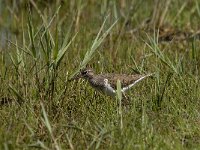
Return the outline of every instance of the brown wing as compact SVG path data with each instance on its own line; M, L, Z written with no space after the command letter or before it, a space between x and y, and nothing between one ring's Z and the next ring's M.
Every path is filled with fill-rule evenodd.
M120 80L122 88L127 86L132 83L144 76L144 75L135 74L135 75L118 74L117 74L100 74L102 75L98 75L104 78L108 79L109 84L110 82L111 87L115 88L116 90L116 84L118 79Z

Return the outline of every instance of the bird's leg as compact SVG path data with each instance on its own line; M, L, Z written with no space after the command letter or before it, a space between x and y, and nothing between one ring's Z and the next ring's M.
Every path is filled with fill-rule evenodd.
M127 97L123 91L122 93L122 98L128 99L127 98Z
M127 106L130 105L130 99L126 96L124 92L122 92L122 104L123 106Z

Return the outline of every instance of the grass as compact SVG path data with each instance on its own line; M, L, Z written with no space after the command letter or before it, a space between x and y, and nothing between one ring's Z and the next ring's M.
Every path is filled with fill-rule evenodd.
M200 92L199 81L200 49L198 37L189 40L164 42L159 41L159 33L156 28L152 33L150 27L170 22L175 27L185 31L186 26L194 31L198 31L199 8L200 4L197 0L181 2L181 0L161 1L109 1L105 0L101 1L34 1L1 1L0 12L1 39L0 52L0 125L0 149L121 149L200 149ZM148 78L136 85L128 94L130 101L130 108L121 105L120 81L118 85L118 97L114 99L97 93L84 81L69 81L78 71L87 65L93 67L96 72L139 73L155 73L154 78ZM150 17L149 31L144 29L141 24ZM129 32L137 28L137 32ZM166 4L167 8L163 9Z

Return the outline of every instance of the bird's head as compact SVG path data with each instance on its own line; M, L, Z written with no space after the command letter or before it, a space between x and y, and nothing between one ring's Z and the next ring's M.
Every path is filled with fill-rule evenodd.
M86 68L80 71L80 76L79 74L80 78L89 79L93 77L94 73L92 69L90 68Z

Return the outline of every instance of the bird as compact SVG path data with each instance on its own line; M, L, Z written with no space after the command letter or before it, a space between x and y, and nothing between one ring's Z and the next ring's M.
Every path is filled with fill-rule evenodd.
M126 99L125 92L126 92L139 82L148 77L154 75L152 74L148 74L144 75L138 74L119 74L113 73L99 74L95 74L95 73L92 68L84 68L86 69L82 69L78 75L74 77L74 79L78 79L82 78L90 83L90 84L95 90L99 91L99 92L112 97L115 97L117 92L117 81L118 79L121 83L121 90L122 94Z

